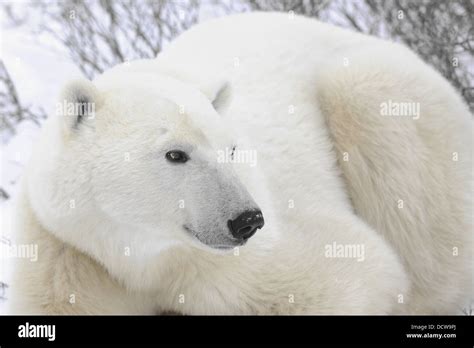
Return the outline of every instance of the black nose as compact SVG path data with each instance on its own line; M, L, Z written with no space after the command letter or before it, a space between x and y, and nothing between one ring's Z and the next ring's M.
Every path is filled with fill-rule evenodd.
M249 239L256 231L257 229L261 229L264 225L263 213L259 210L250 210L242 213L236 219L232 220L228 220L228 225L231 232L234 237L238 239L245 240Z

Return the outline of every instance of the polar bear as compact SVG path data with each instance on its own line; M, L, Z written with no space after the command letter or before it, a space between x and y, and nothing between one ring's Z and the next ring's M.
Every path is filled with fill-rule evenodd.
M66 106L48 120L23 180L16 217L17 243L38 245L38 261L18 260L12 290L12 309L15 313L76 314L290 314L455 313L469 294L471 245L470 196L470 116L466 105L442 77L402 46L351 32L299 16L271 13L251 13L211 20L184 33L155 59L130 62L112 68L92 81L74 81L64 88L58 105L75 105L71 112Z

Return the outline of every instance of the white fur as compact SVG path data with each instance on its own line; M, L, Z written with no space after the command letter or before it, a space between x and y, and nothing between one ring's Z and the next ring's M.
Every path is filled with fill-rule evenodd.
M405 48L300 17L257 13L228 17L196 26L172 43L156 60L134 62L113 68L94 81L89 94L98 107L93 119L83 121L76 129L65 126L64 117L50 117L25 178L18 209L19 242L39 244L39 261L19 261L13 288L15 312L52 313L155 313L170 311L187 314L384 313L454 313L466 295L470 246L469 112L449 84ZM263 212L266 224L236 253L213 250L185 232L181 224L190 222L206 240L226 240L225 217L258 206ZM386 99L412 99L422 104L422 116L419 120L381 119L378 105ZM257 166L216 163L216 151L237 143L239 149L257 150ZM326 247L334 243L364 246L364 259L327 257ZM173 167L163 156L179 144L192 153L189 163ZM77 84L66 90L65 96L77 93ZM407 203L402 210L396 206L400 197ZM452 152L459 152L459 162L451 161ZM453 256L452 247L459 247L459 256ZM351 158L344 162L345 151Z

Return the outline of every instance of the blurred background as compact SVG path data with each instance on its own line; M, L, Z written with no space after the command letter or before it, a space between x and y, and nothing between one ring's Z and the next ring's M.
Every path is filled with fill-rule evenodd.
M59 90L66 81L82 75L91 78L119 63L140 58L154 58L172 40L182 32L196 24L214 18L236 13L252 11L278 11L311 17L356 31L403 43L409 47L450 81L474 112L474 0L220 0L129 0L7 1L0 2L0 248L7 248L10 243L12 203L20 176L29 156L30 150L45 119L52 113ZM4 312L5 300L8 296L9 262L0 252L0 313ZM471 314L471 309L466 309L465 314Z

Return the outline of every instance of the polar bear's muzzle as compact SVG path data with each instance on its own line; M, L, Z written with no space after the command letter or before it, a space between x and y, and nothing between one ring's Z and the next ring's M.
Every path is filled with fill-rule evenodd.
M214 249L225 250L244 245L247 241L250 238L255 234L257 230L263 228L264 224L264 220L262 212L258 209L253 209L249 210L246 210L238 215L234 218L227 221L228 230L221 230L217 232L212 230L204 231L199 231L192 228L188 225L183 225L184 230L202 243Z
M240 214L235 220L228 220L228 226L231 233L233 237L244 242L254 235L257 229L261 229L264 225L263 213L259 210L248 210Z

